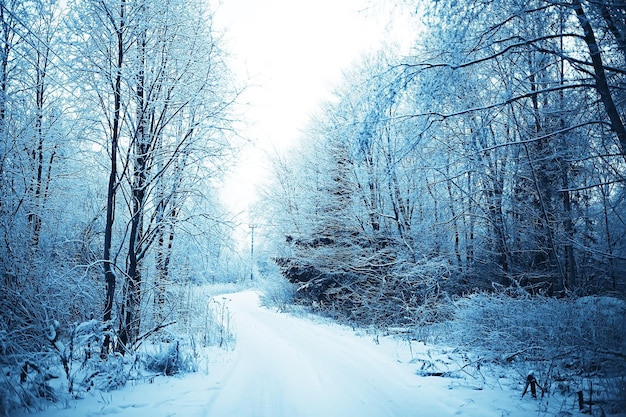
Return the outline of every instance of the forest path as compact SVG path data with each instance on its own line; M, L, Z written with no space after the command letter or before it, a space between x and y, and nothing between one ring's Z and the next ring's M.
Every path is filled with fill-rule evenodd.
M272 417L337 416L381 417L386 416L439 416L458 415L458 408L445 405L448 389L443 389L433 397L432 387L420 391L420 386L429 380L415 376L406 365L402 366L386 352L381 351L371 338L362 338L339 326L330 326L285 314L280 314L260 306L258 293L250 291L229 295L229 304L237 340L236 356L230 369L224 373L223 385L208 405L204 416Z
M258 291L244 292L216 297L216 301L228 306L236 339L234 350L212 349L198 372L171 377L157 376L149 379L130 381L125 387L108 392L89 392L83 400L61 401L43 411L31 413L26 411L11 417L184 417L462 417L526 417L532 415L557 415L564 405L551 400L551 412L546 413L547 402L520 398L521 386L508 384L506 378L486 383L479 378L465 377L449 378L417 376L415 372L423 361L412 362L417 358L430 362L455 362L446 355L451 349L414 343L409 347L406 341L380 337L380 344L374 343L371 336L360 336L354 330L339 325L277 312L261 306ZM568 408L574 411L573 402Z

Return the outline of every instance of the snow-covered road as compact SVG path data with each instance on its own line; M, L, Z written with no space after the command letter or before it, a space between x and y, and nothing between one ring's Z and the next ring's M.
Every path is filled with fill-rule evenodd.
M354 417L453 417L521 417L533 415L557 415L545 412L546 402L520 397L521 386L511 385L511 379L496 380L488 383L476 377L459 378L419 377L415 372L420 364L411 362L417 355L429 361L451 362L439 347L414 344L411 351L406 342L382 337L378 346L369 335L359 336L349 328L279 313L260 306L259 293L246 291L224 297L230 311L237 341L234 351L212 350L206 367L195 373L172 377L158 377L130 383L124 388L106 393L90 392L85 399L61 402L42 412L19 415L32 417L107 416L134 417ZM558 411L565 405L552 401L550 407Z
M453 415L453 410L444 405L445 398L426 398L419 394L419 379L379 349L372 341L341 332L337 328L325 326L259 307L257 293L244 291L231 297L230 306L236 326L238 355L221 389L208 406L205 416L223 416L236 415L241 417L354 416L366 417L401 416L438 416Z

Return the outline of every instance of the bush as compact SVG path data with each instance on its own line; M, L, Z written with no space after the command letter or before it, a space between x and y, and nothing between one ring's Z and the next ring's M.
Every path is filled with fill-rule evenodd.
M151 352L147 352L143 354L143 360L146 370L169 376L189 372L194 372L198 369L195 359L195 355L181 352L179 340L173 343L161 343L155 346L155 351Z
M264 286L264 292L261 296L261 303L266 307L276 308L280 312L286 312L295 300L296 289L294 284L279 276L271 281L267 281Z
M11 415L13 412L23 408L30 410L37 409L43 409L47 401L58 401L58 395L50 385L50 381L57 377L46 368L26 360L20 367L13 366L3 368L0 377L0 415Z
M428 259L424 258L417 262L398 262L391 247L377 252L375 257L366 261L373 265L347 271L330 271L307 264L297 259L280 258L276 260L284 277L296 287L295 302L312 306L321 312L341 321L380 328L403 326L425 325L446 320L450 317L449 305L446 293L439 284L449 280L451 273L448 263L444 259L436 258Z
M457 346L456 351L476 358L476 364L491 362L515 367L522 377L531 369L538 371L538 378L550 391L552 385L564 394L572 394L578 391L588 392L593 385L593 402L603 405L605 410L617 409L626 403L626 386L623 379L626 374L626 302L608 297L587 297L576 299L558 299L534 296L521 292L488 294L480 293L459 299L455 304L456 311L453 320L446 324L446 331L436 333L441 337L439 341Z
M481 293L459 299L455 304L456 310L449 338L459 344L477 348L494 358L511 361L518 357L529 359L552 359L556 357L578 357L580 367L594 366L594 356L601 354L606 356L606 360L617 359L626 354L626 336L623 331L626 327L626 305L623 301L607 297L588 297L572 300L557 299L545 297L532 297L522 293L513 296L505 294L487 294Z

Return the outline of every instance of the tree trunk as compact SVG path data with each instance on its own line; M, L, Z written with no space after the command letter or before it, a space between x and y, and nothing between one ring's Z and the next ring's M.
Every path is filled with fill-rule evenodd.
M116 277L113 271L111 255L112 239L115 209L115 198L117 186L117 154L121 123L121 90L122 68L124 57L124 51L123 36L125 12L125 0L121 0L120 5L120 24L116 31L117 41L117 52L116 71L114 89L114 111L112 125L111 148L111 162L107 192L106 218L104 236L103 264L104 268L106 289L105 296L103 320L106 323L111 321L115 293L116 281ZM103 349L103 353L108 353L110 349L111 340L108 332L105 337Z
M36 148L32 152L32 157L35 168L36 177L35 177L32 191L33 205L33 209L29 215L29 219L32 229L32 234L31 243L34 250L38 247L41 230L45 196L43 195L42 186L44 178L44 148L45 136L43 127L44 119L44 110L46 89L45 78L47 70L49 48L44 48L44 52L36 51L35 70L36 77L35 96L36 117L35 122L35 136Z
M148 125L148 100L146 99L145 78L146 30L142 28L137 35L138 39L137 64L139 68L136 81L136 115L137 129L135 133L133 150L134 154L134 161L132 181L132 206L131 227L128 244L127 269L124 290L123 314L121 318L120 337L122 348L126 351L133 345L139 335L141 316L140 312L142 273L140 264L143 251L143 233L144 213L150 152L151 148Z
M169 281L169 268L174 238L174 224L176 216L176 212L174 209L170 215L170 222L165 222L159 229L159 234L157 250L157 258L156 262L157 276L155 301L154 310L154 316L155 324L160 324L165 320L164 309L165 311L167 285Z
M596 89L599 94L605 110L610 120L611 128L617 136L621 148L622 154L626 155L626 129L615 104L609 87L601 54L592 26L585 12L580 0L572 0L572 4L576 13L579 23L584 32L584 39L589 51L593 67Z

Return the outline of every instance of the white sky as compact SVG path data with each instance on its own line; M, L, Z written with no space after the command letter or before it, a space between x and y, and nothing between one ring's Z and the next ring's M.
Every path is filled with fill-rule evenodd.
M241 135L253 141L254 146L248 146L241 155L239 165L228 179L223 195L223 202L234 212L244 211L255 199L257 186L267 177L267 154L274 154L274 148L283 151L299 137L299 133L320 103L340 80L342 72L365 51L379 46L389 24L389 15L377 6L377 12L372 9L373 0L221 0L216 13L217 27L226 28L226 47L235 57L235 70L240 80L248 80L249 87L242 100L249 105L243 110L248 127ZM252 221L244 217L241 222ZM380 0L379 5L388 2Z

